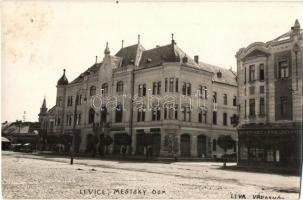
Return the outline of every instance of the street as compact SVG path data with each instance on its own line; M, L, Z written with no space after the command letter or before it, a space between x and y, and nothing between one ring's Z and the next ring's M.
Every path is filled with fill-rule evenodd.
M181 198L218 199L245 198L250 199L259 197L293 199L298 199L299 194L300 176L293 176L239 171L222 169L222 163L214 162L179 162L165 163L155 162L111 161L88 158L75 158L74 165L69 165L69 157L59 157L11 152L2 151L2 194L4 199L11 198L50 199L67 199L71 198L76 199L99 198L133 198Z

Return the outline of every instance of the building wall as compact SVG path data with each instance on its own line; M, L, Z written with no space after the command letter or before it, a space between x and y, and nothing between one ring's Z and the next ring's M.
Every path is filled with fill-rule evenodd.
M190 156L201 156L198 152L201 144L206 151L202 157L221 157L224 152L217 144L214 149L214 140L217 140L220 135L231 135L234 140L237 139L235 129L231 123L230 117L237 113L237 107L233 105L233 99L237 91L236 86L217 82L213 82L213 72L193 67L185 63L175 62L167 62L159 66L147 68L139 68L133 65L129 65L124 67L119 67L119 58L114 56L105 55L103 62L98 72L93 72L85 77L83 82L77 83L71 83L61 88L58 87L58 95L64 96L64 103L56 109L55 113L58 115L63 112L64 118L63 124L57 125L55 129L60 134L73 131L76 94L80 92L82 95L82 100L85 96L88 101L83 101L82 104L77 106L77 114L81 113L81 123L74 128L81 130L81 139L80 151L84 152L86 149L88 134L96 134L93 130L94 125L100 127L101 114L100 107L101 85L108 82L108 96L112 96L117 97L118 101L123 105L123 115L122 122L115 122L116 111L108 109L107 120L110 124L110 128L106 129L113 139L116 134L124 133L132 134L132 154L136 153L136 142L138 131L144 130L145 133L153 133L153 130L160 130L160 155L172 155L167 145L167 138L172 136L176 139L178 147L177 156L184 156L181 150L184 142L185 134L189 135ZM133 113L133 130L130 129L131 105L130 97L132 92L132 77L134 74L134 95L138 94L138 88L140 84L146 84L146 92L151 94L153 86L153 82L161 82L161 99L168 95L175 96L179 107L190 97L192 101L191 121L183 121L182 111L178 110L178 119L164 119L164 109L161 107L161 116L159 121L152 121L152 115L151 110L146 109L145 116L145 120L138 122L137 109ZM90 88L96 86L96 94L98 98L94 100L95 112L94 124L88 124L89 112L92 106L92 98L89 94ZM214 110L213 97L213 91L217 91L218 97L217 109L218 115L217 125L213 125L213 118L212 114ZM198 101L207 107L207 116L206 123L199 122L199 112ZM191 83L191 95L186 97L180 102L180 96L182 96L182 88L183 82ZM208 94L207 99L200 99L195 95L200 86L206 86ZM174 85L173 92L169 92L169 81L167 93L165 90L165 78L174 78ZM123 80L123 93L127 96L123 96L117 90L117 83ZM228 94L228 104L223 106L223 94ZM223 125L223 112L227 112L227 126ZM73 102L72 106L67 106L67 101L69 96L73 96ZM148 105L148 96L143 97L144 105ZM72 120L68 126L67 115L72 115ZM176 92L176 79L178 79L178 92ZM111 145L110 151L114 151L114 145ZM233 148L227 153L234 153ZM59 131L61 126L63 126L63 131ZM199 143L202 137L204 143ZM206 136L205 140L200 134Z

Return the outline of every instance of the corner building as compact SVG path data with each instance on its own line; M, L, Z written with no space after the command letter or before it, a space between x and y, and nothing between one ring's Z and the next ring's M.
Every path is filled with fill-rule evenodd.
M51 110L51 118L55 119L51 129L47 131L48 135L57 135L77 133L81 138L75 147L81 152L87 152L92 143L91 138L99 138L104 135L108 135L113 139L113 143L109 147L109 152L113 154L121 153L121 141L128 134L131 139L131 144L127 148L133 154L142 155L146 154L143 138L144 134L150 134L153 140L151 147L154 156L170 156L175 153L178 157L202 157L206 158L221 157L224 152L217 144L216 140L221 135L230 135L236 141L236 131L230 119L237 114L236 100L237 90L236 73L230 70L200 62L198 55L192 59L178 47L172 37L171 42L167 45L147 50L142 46L139 39L137 44L131 46L123 47L112 57L107 43L104 53L104 57L102 63L96 63L78 76L75 80L69 83L64 72L57 84L57 103ZM236 152L236 148L228 150L229 154ZM112 110L114 98L117 100Z
M261 42L256 42L249 45L245 48L241 48L236 55L237 60L238 82L238 96L240 107L240 122L238 134L239 140L239 164L246 165L264 166L291 169L298 169L302 158L302 90L303 56L302 52L303 38L302 40L303 33L298 20L296 20L290 31L272 40L265 43Z

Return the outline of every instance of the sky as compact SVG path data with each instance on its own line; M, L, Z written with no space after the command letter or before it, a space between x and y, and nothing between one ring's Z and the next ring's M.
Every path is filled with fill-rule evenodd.
M141 35L141 44L147 49L170 43L172 32L178 46L190 56L199 55L200 61L223 67L236 69L236 62L235 55L239 48L245 47L254 42L261 41L265 42L274 39L290 30L297 18L303 26L303 3L293 2L270 2L264 3L240 2L164 2L160 3L146 2L141 3L119 1L102 2L92 1L85 2L75 1L51 1L3 1L2 5L1 30L2 39L1 64L1 122L8 121L22 120L25 111L25 121L37 121L40 108L45 95L48 109L55 105L56 95L56 85L65 68L68 80L71 81L84 71L95 63L95 56L98 56L98 62L102 62L107 41L112 55L116 54L121 47L121 41L124 40L124 46L132 45L137 43L137 34Z

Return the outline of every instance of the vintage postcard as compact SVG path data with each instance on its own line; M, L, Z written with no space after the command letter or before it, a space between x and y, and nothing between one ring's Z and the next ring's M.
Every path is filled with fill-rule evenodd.
M299 1L242 1L143 1L6 1L1 2L1 96L2 149L1 158L2 199L299 199L301 195L303 100L303 4Z

